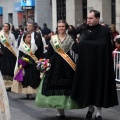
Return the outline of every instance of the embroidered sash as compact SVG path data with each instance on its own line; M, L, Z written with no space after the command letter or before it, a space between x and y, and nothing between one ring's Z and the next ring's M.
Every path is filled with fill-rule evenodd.
M30 57L36 62L38 61L37 57L36 57L28 46L23 42L21 44L23 48Z
M6 47L17 57L15 52L11 46L8 42L4 35L0 34L1 43Z
M54 49L66 62L72 67L75 72L76 69L76 65L69 56L65 53L61 47L60 43L58 39L58 37L59 36L56 35L52 36L51 40L52 44L52 45Z

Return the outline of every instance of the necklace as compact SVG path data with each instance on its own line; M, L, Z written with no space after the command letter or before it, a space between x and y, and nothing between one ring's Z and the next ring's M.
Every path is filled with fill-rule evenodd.
M4 34L7 39L9 36L8 34Z
M63 43L67 36L66 34L65 37L61 38L60 38L58 34L58 37L61 43Z

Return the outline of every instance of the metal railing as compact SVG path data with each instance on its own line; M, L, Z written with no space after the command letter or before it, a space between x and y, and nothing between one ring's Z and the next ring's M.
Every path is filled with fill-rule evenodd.
M113 55L114 63L115 77L117 90L120 90L120 51L113 51Z

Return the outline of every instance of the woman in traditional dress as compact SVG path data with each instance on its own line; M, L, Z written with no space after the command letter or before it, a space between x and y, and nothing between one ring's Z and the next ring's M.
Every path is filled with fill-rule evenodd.
M74 79L75 65L74 60L70 52L77 51L76 46L77 46L75 41L71 36L66 33L66 31L68 27L67 23L63 20L59 20L57 26L57 35L53 35L51 38L50 43L48 48L47 59L50 59L51 68L50 69L44 76L40 85L36 98L35 102L36 106L40 107L41 108L56 108L58 112L56 117L60 118L64 118L65 117L64 113L64 109L75 109L80 108L80 106L76 104L77 103L70 98L70 96L72 87L73 77Z
M19 51L17 65L18 63L18 69L14 71L18 72L21 68L22 69L24 73L23 79L24 80L20 81L17 79L13 80L12 89L10 90L16 93L25 94L26 94L29 99L31 94L35 94L40 83L40 74L36 67L36 60L37 62L39 57L40 59L40 56L36 56L36 53L38 49L37 45L35 43L31 43L31 36L30 32L26 32L23 36L23 39L18 49ZM27 65L25 66L23 66L19 63L18 62L21 57L21 59L23 58L27 59L29 61ZM16 75L18 73L14 74Z
M8 99L5 87L4 82L0 71L0 120L10 120L11 119L10 112Z
M0 61L0 66L1 72L3 76L3 79L5 83L6 88L10 88L11 87L14 74L14 69L16 61L16 52L17 52L16 48L15 44L16 45L15 37L14 36L11 32L11 25L8 23L6 23L3 25L3 29L0 33L0 37L1 51L3 52L3 56L2 54Z

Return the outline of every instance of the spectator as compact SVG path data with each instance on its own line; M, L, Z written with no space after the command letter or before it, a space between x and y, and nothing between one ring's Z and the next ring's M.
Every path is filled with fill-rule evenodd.
M77 37L77 35L75 27L73 25L69 25L68 30L68 34L72 36L72 38L73 36L75 40Z
M43 29L41 30L42 34L46 41L47 46L48 45L51 37L50 36L49 34L51 33L51 30L48 28L46 23L43 24Z

